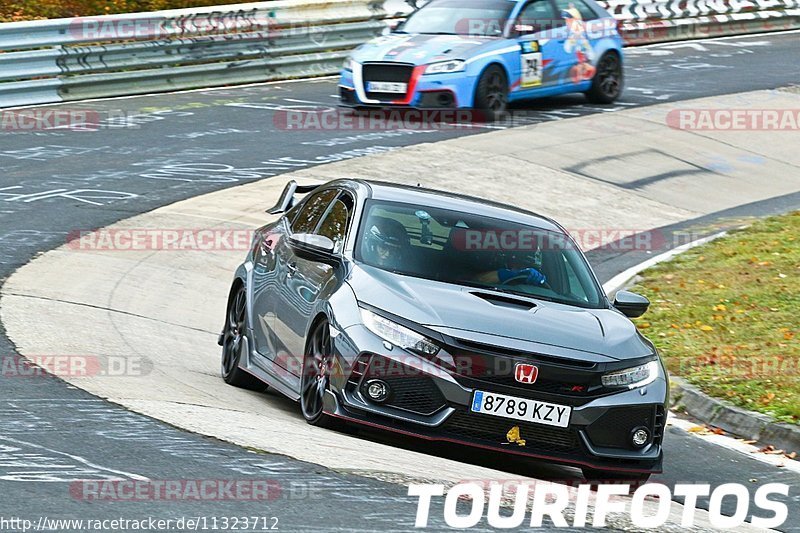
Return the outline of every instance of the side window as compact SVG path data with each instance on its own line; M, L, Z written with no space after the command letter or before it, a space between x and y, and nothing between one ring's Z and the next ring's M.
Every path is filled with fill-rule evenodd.
M352 216L354 204L352 198L349 194L345 193L334 201L321 223L317 232L319 234L330 238L335 244L334 251L339 252L344 242L349 224Z
M293 233L312 233L332 200L336 195L337 191L334 189L329 189L316 194L304 202L296 216L291 222L291 229Z
M303 205L302 201L297 203L286 212L285 216L290 225L291 226L301 209Z
M579 18L574 15L579 15L581 20L588 21L599 18L594 9L593 9L582 0L555 0L557 9L558 9L562 18Z
M563 26L565 23L562 17L557 15L550 0L534 0L526 5L522 10L518 19L516 29L521 34L529 34L544 31L558 27Z

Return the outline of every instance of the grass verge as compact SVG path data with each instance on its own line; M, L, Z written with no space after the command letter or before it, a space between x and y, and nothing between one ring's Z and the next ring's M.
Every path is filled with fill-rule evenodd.
M672 374L682 376L708 394L725 399L739 406L773 416L778 421L800 424L800 211L786 215L767 218L710 243L693 249L643 272L642 280L630 289L649 297L652 303L649 312L636 322L638 328L656 344Z

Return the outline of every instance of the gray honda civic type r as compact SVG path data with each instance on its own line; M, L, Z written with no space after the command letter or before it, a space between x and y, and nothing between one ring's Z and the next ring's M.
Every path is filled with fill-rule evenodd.
M225 324L218 343L222 346L222 377L231 385L262 390L267 386L301 403L302 415L313 425L331 427L344 423L362 424L431 441L452 442L582 468L587 479L623 478L641 481L662 468L662 448L669 388L667 373L652 343L642 336L629 318L641 316L650 304L644 297L622 290L610 302L576 243L556 221L527 211L471 197L417 187L345 178L312 187L289 182L272 212L281 218L256 230L250 251L235 273L228 300Z

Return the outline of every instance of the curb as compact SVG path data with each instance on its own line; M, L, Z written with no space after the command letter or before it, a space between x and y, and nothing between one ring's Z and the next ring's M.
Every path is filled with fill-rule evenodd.
M679 377L670 376L671 386L671 403L673 409L680 409L703 423L719 428L737 437L769 444L788 453L795 451L800 453L800 427L776 422L769 416L740 408L726 401L711 397Z

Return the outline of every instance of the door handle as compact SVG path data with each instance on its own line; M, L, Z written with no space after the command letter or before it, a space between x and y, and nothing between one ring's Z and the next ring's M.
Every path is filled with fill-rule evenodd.
M287 272L287 277L292 277L296 274L298 269L295 263L287 263L286 266L288 273Z

